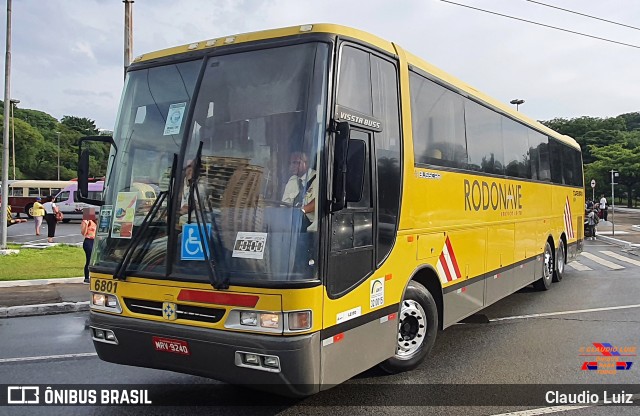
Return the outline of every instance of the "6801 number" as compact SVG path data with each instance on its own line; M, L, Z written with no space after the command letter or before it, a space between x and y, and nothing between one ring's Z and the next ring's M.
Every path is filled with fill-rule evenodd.
M112 293L116 293L117 289L117 286L118 282L115 282L110 280L96 279L94 282L94 290L102 292Z

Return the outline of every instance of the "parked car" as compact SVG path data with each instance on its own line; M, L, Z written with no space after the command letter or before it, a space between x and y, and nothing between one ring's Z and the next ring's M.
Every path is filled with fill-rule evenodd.
M83 216L83 209L88 207L95 208L95 212L99 213L99 207L80 202L76 202L77 182L75 182L66 187L56 195L54 200L64 217L63 222L67 223L71 220L82 220ZM92 199L102 199L102 193L104 189L104 181L99 181L95 182L90 182L88 185L89 192L88 197Z

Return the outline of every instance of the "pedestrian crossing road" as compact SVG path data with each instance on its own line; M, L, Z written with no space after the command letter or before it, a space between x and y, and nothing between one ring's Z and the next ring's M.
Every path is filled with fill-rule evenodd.
M630 252L624 252L620 253L612 251L611 247L608 246L601 249L594 247L590 247L588 252L586 246L584 251L578 257L576 261L568 263L569 267L577 271L610 270L622 270L633 266L640 267L640 257Z

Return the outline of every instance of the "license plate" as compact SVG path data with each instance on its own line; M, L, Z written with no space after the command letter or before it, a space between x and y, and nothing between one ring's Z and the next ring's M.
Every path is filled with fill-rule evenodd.
M155 350L160 351L173 353L185 355L190 355L189 347L187 342L182 340L171 339L160 337L156 337L154 336L152 340Z

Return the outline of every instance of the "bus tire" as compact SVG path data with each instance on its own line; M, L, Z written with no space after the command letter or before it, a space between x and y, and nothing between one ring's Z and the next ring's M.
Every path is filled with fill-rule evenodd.
M393 374L413 369L420 365L431 350L435 342L439 325L437 305L431 293L422 285L415 281L410 281L401 304L398 319L397 348L394 356L379 364L380 368L389 373Z
M24 207L24 212L27 216L28 219L34 218L32 216L32 212L33 204L31 203Z
M557 254L555 260L555 266L552 281L554 282L558 282L562 280L564 273L566 257L566 252L564 242L560 239Z
M541 291L545 291L549 289L551 285L552 281L552 277L554 272L554 261L555 257L549 241L545 242L545 247L543 255L542 270L543 276L533 283L533 287L537 290Z

